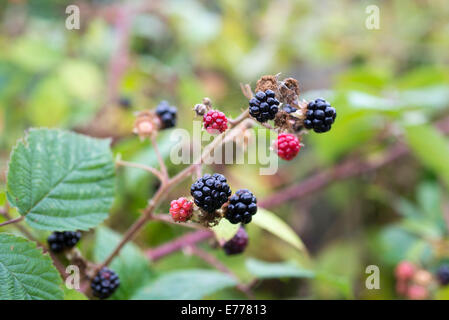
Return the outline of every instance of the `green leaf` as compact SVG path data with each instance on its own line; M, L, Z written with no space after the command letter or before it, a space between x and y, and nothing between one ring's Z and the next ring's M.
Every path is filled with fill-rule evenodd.
M220 243L223 243L231 239L232 239L239 229L240 228L240 224L234 224L230 223L227 219L221 219L218 225L217 225L211 228L214 232L217 239Z
M154 273L150 268L149 261L136 245L132 243L127 243L122 249L119 255L114 259L110 265L110 268L116 272L119 276L121 284L112 297L114 299L129 299L147 282L154 277ZM105 227L99 227L96 231L96 236L94 252L94 260L98 262L102 262L106 259L122 238L119 234Z
M145 287L134 296L133 299L142 300L182 300L186 299L193 300L200 299L217 291L227 288L235 286L238 282L229 275L216 271L196 269L169 273L160 277Z
M443 216L441 208L441 197L440 190L438 184L434 183L426 182L428 183L422 183L418 186L417 195L418 200L424 214L430 219L434 221L440 221L444 222Z
M77 98L84 99L84 100L93 99L102 91L102 84L103 80L101 76L101 73L95 64L87 61L82 60L68 59L60 66L58 73L58 79L70 94Z
M416 236L402 228L397 223L381 230L375 244L376 251L384 253L382 255L383 260L392 265L397 263L402 260L421 261L425 262L433 256L432 248L428 243L424 242L424 247L418 252L414 249L417 245L421 247L421 240Z
M74 289L69 289L65 286L63 287L64 291L64 300L88 300L88 298L82 293Z
M250 273L260 279L277 278L287 277L296 278L312 278L316 275L314 271L305 269L297 264L293 262L272 263L268 262L261 261L256 259L251 258L246 261L246 267Z
M435 295L435 299L438 300L449 300L449 286L444 286L436 291Z
M38 83L35 88L28 101L27 112L26 114L31 125L36 126L54 127L59 126L66 121L69 116L70 108L70 99L65 89L62 85L60 80L56 77L50 76Z
M403 216L409 218L421 218L422 216L421 212L410 202L404 198L400 198L399 200L394 203L394 206L399 213Z
M267 210L262 208L258 208L258 212L253 217L253 223L264 229L268 231L290 244L296 248L301 251L305 251L306 249L303 243L296 233L282 220L278 216L271 212Z
M408 143L413 153L425 167L434 172L435 175L440 177L449 188L449 144L446 138L432 126L428 125L420 125L418 126L407 126L405 132Z
M0 235L0 300L35 300L50 299L54 300L63 298L63 292L61 288L62 281L55 267L53 266L51 258L47 255L42 253L42 250L37 248L36 244L24 238L4 233Z
M20 141L12 153L9 166L7 190L8 199L12 206L16 207L22 216L26 216L26 220L32 227L48 230L86 230L99 224L107 217L114 198L114 164L109 145L110 140L101 140L65 131L42 129L31 129L24 142Z

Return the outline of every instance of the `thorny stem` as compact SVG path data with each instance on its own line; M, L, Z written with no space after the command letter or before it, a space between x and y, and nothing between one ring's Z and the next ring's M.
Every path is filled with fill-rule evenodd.
M253 294L250 289L250 287L242 283L235 273L233 272L226 266L222 263L214 256L206 251L201 249L194 245L191 245L186 248L187 253L190 253L198 257L216 269L222 272L227 274L236 280L238 283L236 286L237 289L246 295L250 300L255 298Z

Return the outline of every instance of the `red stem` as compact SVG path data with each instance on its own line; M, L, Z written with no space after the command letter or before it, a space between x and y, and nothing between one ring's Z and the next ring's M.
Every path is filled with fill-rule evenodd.
M214 232L207 230L200 230L182 236L170 242L153 249L148 249L146 252L147 257L151 260L154 261L187 247L194 245L196 243L203 241L212 237Z

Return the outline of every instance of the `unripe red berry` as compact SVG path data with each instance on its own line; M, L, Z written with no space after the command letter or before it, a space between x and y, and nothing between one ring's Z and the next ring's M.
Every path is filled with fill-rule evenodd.
M413 284L408 288L407 295L409 299L414 300L420 300L427 299L429 294L428 289L420 285Z
M227 123L228 121L224 113L216 110L210 110L203 116L204 127L208 133L213 134L221 133L223 132L228 128Z
M408 280L412 278L416 271L416 269L415 265L408 261L402 261L396 266L395 273L397 279L404 280Z
M276 151L279 157L285 160L291 160L297 155L301 148L300 142L298 138L294 135L293 134L283 133L278 136L277 139L274 144L274 148Z
M183 197L180 198L172 201L170 205L170 209L169 211L172 217L175 222L184 222L190 219L193 213L193 202L190 201Z

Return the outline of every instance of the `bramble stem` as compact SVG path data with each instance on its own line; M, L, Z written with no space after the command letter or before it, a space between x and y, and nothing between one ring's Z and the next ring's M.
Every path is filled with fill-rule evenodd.
M261 201L258 205L264 208L270 208L287 202L294 199L299 199L326 187L335 182L347 179L377 170L407 155L411 152L406 145L399 141L394 144L387 149L383 157L372 160L368 158L364 159L359 157L349 158L342 162L324 171L312 175L298 183L286 187L282 189ZM449 134L449 116L435 123L436 128L443 134Z
M175 222L172 217L168 214L153 214L155 215L150 215L150 220L155 221L159 221L164 222L170 224L181 226L194 229L201 230L206 230L206 228L196 223L182 222Z
M24 218L24 216L20 216L20 217L13 219L7 221L0 224L0 227L5 226L11 224L17 223L23 220Z
M116 160L116 164L120 166L135 168L141 169L149 172L155 175L158 179L162 181L164 179L162 174L156 169L142 164L120 160Z
M160 181L163 183L166 183L169 178L167 169L162 156L159 150L155 135L152 135L151 138L151 142L157 158L160 168L163 178L164 179Z
M148 258L149 259L154 262L166 256L183 249L187 247L210 238L214 235L212 231L206 229L189 233L157 247L153 249L148 249L145 253Z
M249 109L247 108L244 112L240 114L237 118L233 119L229 119L228 122L234 127L244 120L244 119L248 118L249 114Z

